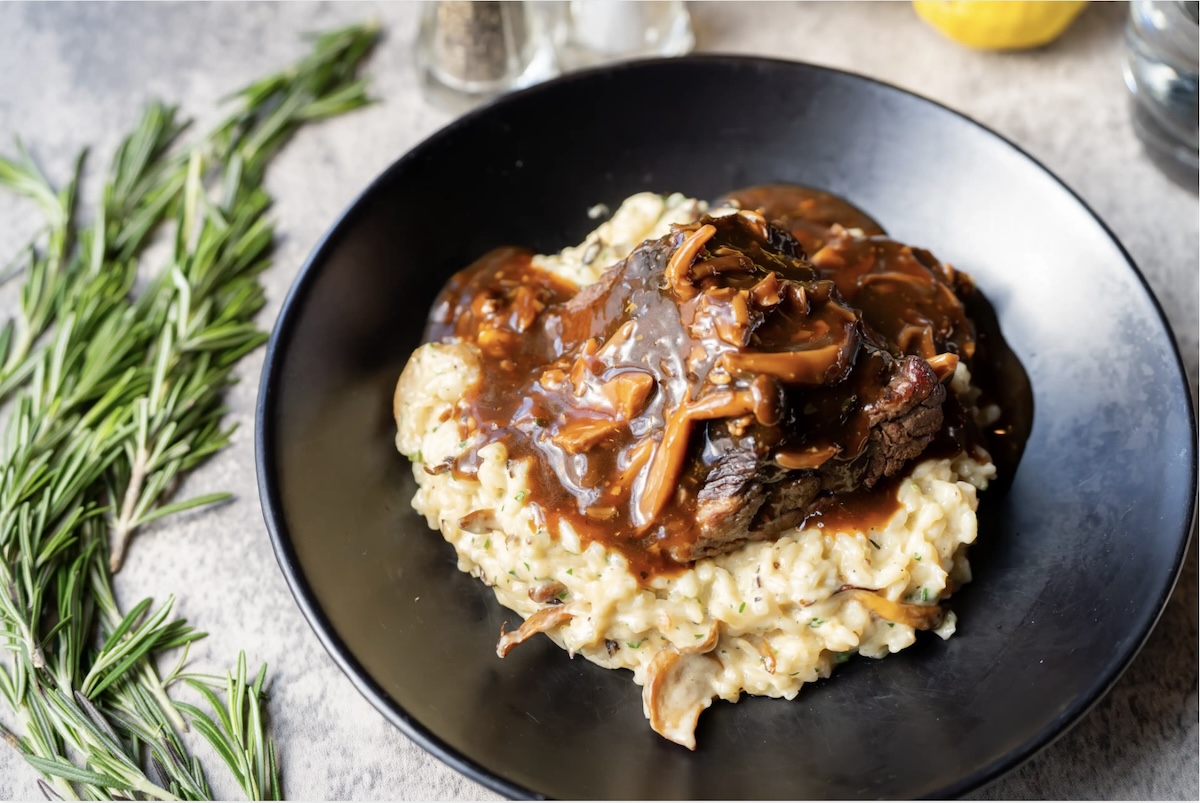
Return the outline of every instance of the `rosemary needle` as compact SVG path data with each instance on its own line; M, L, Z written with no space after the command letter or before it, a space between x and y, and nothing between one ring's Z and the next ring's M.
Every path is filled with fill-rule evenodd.
M184 476L230 441L221 400L238 361L266 339L253 322L265 299L258 276L269 264L274 232L262 178L273 155L304 123L354 110L369 101L356 71L377 38L376 27L357 26L317 36L310 53L289 69L256 82L230 97L233 112L211 132L185 144L187 124L174 107L152 104L116 152L90 223L81 226L76 195L84 154L64 188L56 189L19 142L15 158L0 158L0 184L35 201L45 216L45 228L18 259L23 281L18 315L0 327L0 398L9 408L0 443L0 647L0 694L10 706L0 733L44 778L38 789L49 799L211 799L205 769L178 736L189 724L207 741L249 799L279 799L281 792L275 749L265 722L266 666L251 674L243 654L223 678L185 672L188 645L203 636L174 614L172 598L156 606L148 598L124 613L115 600L111 581L136 530L155 519L225 499L220 493L176 501L173 494ZM139 261L151 239L164 236L172 247L143 290L134 291ZM155 659L172 648L181 650L177 666L162 675ZM170 689L189 687L199 706L171 698Z

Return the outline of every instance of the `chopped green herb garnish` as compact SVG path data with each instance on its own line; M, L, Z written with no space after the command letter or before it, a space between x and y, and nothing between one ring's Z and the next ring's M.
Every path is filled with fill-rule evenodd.
M508 574L515 578L519 577L518 576L515 572L515 570L510 570L509 569Z
M627 646L632 649L636 649L640 647L644 643L645 639L643 639L636 642L628 642Z
M744 612L745 606L746 608L746 604L744 601L739 605L738 610L739 614Z
M920 554L916 554L915 553L914 558L918 562L922 560L922 556Z
M853 651L846 651L837 653L835 660L837 664L842 664L849 660L852 655L853 655Z
M409 458L411 462L420 463L424 463L422 451L418 450L414 455L410 455Z
M890 628L894 628L895 624L894 622L887 622L888 627Z
M523 562L523 564L527 570L531 570L530 564L527 562Z
M460 441L457 448L461 450L465 448L467 444L467 440L463 440L461 441Z
M522 502L527 494L527 490L523 489L514 496L514 500L518 502Z
M571 575L573 575L573 568L569 568L566 573L566 574Z
M704 634L696 634L695 633L694 638L698 640L704 638Z
M825 623L824 619L814 617L810 622L809 626L813 628L819 627Z
M491 541L490 537L485 541L484 548L486 550L491 548Z
M922 601L928 602L930 598L929 589L927 588L922 588Z

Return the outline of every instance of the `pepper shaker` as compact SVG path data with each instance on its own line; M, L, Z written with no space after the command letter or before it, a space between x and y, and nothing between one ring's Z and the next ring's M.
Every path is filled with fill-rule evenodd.
M422 89L428 101L452 111L460 112L509 90L525 87L554 76L557 72L553 48L544 16L535 3L468 0L442 0L424 3L414 50Z

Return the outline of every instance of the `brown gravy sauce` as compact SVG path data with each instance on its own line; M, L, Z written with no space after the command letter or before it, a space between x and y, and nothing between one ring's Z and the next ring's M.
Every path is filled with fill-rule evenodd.
M460 436L469 445L455 462L427 469L474 477L483 445L501 440L511 460L527 462L530 497L549 528L570 524L585 545L595 540L622 553L642 577L682 570L678 555L697 539L697 498L720 449L731 442L752 443L770 470L763 481L853 465L866 448L869 409L883 374L903 355L919 356L944 375L961 358L986 389L990 361L1006 353L998 329L978 332L963 303L978 295L968 277L938 262L928 252L891 241L867 214L834 195L795 185L769 185L732 192L721 200L754 211L674 228L666 238L639 246L629 258L584 290L534 266L527 248L497 248L451 278L433 305L426 340L459 339L481 349L483 378L458 407ZM883 525L898 508L894 478L884 478L871 490L834 487L808 523L867 530ZM946 394L943 428L924 455L992 444L965 416L953 393ZM1020 421L999 427L1023 444Z
M843 494L835 494L821 507L804 518L801 527L815 526L831 531L859 531L869 535L873 529L882 528L900 508L896 495L902 476L886 477L870 489L859 488Z

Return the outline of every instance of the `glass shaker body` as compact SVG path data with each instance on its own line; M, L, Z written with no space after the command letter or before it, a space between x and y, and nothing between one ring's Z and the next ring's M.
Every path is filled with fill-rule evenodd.
M539 9L540 3L463 0L442 0L423 4L414 51L423 94L433 103L447 109L460 112L507 91L532 85L558 74L548 24L550 18Z
M620 60L661 56L678 56L691 51L695 44L690 15L682 0L570 0L558 3L554 39L559 62L564 70L584 68Z
M1198 2L1132 0L1126 32L1127 49L1124 70L1126 83L1133 96L1132 117L1134 129L1155 157L1165 159L1195 176L1198 165L1198 64L1200 45Z

